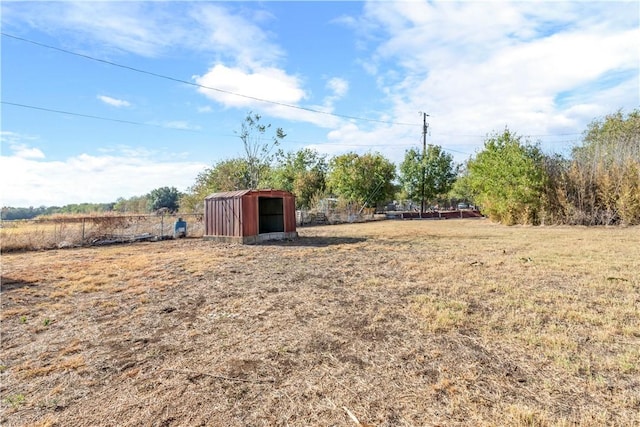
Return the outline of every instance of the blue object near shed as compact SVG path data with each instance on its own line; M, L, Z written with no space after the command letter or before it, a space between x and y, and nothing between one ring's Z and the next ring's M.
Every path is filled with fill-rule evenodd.
M174 238L177 238L186 237L187 233L187 223L182 218L178 218L174 225Z

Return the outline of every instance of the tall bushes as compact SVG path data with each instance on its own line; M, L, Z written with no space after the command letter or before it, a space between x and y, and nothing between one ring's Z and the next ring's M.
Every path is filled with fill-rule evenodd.
M595 224L605 225L618 223L631 224L640 224L640 110L635 110L626 117L620 112L606 116L603 120L593 121L585 132L582 145L575 147L572 152L572 161L567 171L568 179L573 185L568 187L566 197L570 214L567 219L568 222L590 225Z
M468 186L474 196L474 200L481 205L483 210L491 219L508 224L522 223L527 224L536 224L540 222L540 215L543 205L543 198L546 181L546 174L543 165L543 157L539 147L523 141L520 137L506 129L502 134L494 134L485 141L484 150L477 154L475 158L469 160L466 167L467 173L460 185Z
M573 148L570 157L544 155L537 146L523 141L508 130L488 138L482 151L468 161L464 175L460 176L454 189L468 192L489 217L497 221L508 224L523 223L558 223L587 225L640 224L640 110L636 110L625 116L620 112L606 116L603 120L594 120L586 130L581 144Z

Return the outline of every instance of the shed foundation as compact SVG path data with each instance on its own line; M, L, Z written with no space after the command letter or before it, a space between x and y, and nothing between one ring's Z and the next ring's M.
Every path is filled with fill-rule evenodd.
M213 235L207 235L203 236L204 241L205 240L226 243L249 244L254 244L267 241L282 240L292 240L298 238L298 233L294 231L295 232L280 232L266 233L250 236L235 236Z

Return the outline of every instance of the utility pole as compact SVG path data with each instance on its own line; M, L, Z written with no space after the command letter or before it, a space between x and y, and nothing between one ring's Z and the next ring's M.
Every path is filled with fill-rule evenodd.
M430 115L423 113L423 145L422 160L421 195L421 218L425 211L425 197L426 163L425 165L426 159L426 139L428 127L429 126L426 121L426 117Z

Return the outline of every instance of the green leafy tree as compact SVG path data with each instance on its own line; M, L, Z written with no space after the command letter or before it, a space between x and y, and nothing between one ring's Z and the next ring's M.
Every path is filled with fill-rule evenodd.
M476 195L473 190L470 181L470 177L468 169L465 165L459 166L456 179L451 188L448 195L448 199L453 199L465 201L475 201Z
M117 199L113 209L117 212L126 213L143 213L148 212L149 206L148 194L146 195L138 196L134 196L128 199L120 198Z
M373 206L378 203L390 200L396 192L396 188L393 183L396 176L396 169L395 165L379 153L359 155L352 152L330 159L327 183L330 190L348 202L353 202L363 205Z
M173 212L177 211L179 207L180 192L174 187L161 187L151 191L148 196L148 209L151 211L156 211L163 208Z
M270 181L272 187L285 190L291 192L296 195L296 206L299 208L308 208L312 199L315 194L323 192L326 186L326 181L327 167L326 156L320 155L317 151L306 148L298 151L285 153L281 151L277 154L277 163L271 174Z
M400 166L400 175L399 179L405 193L409 199L417 203L421 203L423 196L425 201L430 202L442 197L448 193L456 179L457 169L453 161L453 156L444 152L440 146L434 145L429 145L426 150L424 156L417 149L413 148L406 151L404 160Z
M246 160L242 158L234 158L220 161L213 166L202 171L196 178L194 185L190 187L180 200L180 205L182 211L189 212L202 212L204 208L204 199L212 193L238 190L250 188L248 166Z
M113 210L115 203L82 203L78 204L69 204L64 206L58 210L58 213L76 214L97 213L109 212Z
M1 208L1 220L11 220L30 219L38 217L38 216L47 215L59 212L60 207L48 207L42 206L35 208L32 206L28 208L20 207L5 207L7 206Z
M247 165L249 179L247 188L254 189L260 188L265 182L273 159L273 149L278 146L286 136L282 128L277 128L274 134L269 139L266 134L272 124L261 124L261 115L251 112L249 112L241 125L241 128L238 134L243 143L245 155L244 159Z
M476 202L482 206L484 213L494 220L508 224L523 223L539 223L539 215L542 208L546 182L546 176L543 164L543 156L538 146L523 142L521 138L506 129L503 133L491 136L485 141L484 149L467 162L468 176L468 185L475 196Z

